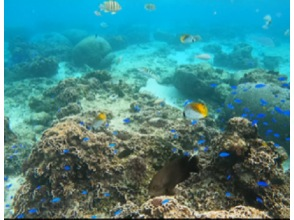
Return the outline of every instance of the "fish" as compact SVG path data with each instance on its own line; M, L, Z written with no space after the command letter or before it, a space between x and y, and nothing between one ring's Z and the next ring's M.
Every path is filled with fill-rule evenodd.
M85 142L89 141L91 139L87 137L85 137L85 139L84 137L82 141Z
M105 192L104 195L104 197L110 197L110 193L109 192Z
M229 192L226 192L225 195L227 197L231 197L233 195Z
M168 199L164 199L166 200L163 200L161 204L163 205L167 204L170 200Z
M35 208L31 208L33 209L29 209L28 212L30 214L34 214L38 212L39 211Z
M220 154L219 152L219 157L226 157L230 156L230 153L226 152L221 152Z
M123 122L126 124L129 124L131 122L130 118L126 118L124 120L123 118Z
M88 191L87 190L83 190L81 194L86 195L88 194Z
M104 2L102 2L104 3L99 5L100 11L102 11L107 12L105 13L111 12L111 14L117 14L115 13L119 11L123 8L121 6L117 1L113 0L109 0Z
M242 103L242 100L240 99L234 99L234 102L240 104Z
M187 104L184 108L183 114L184 118L190 119L194 120L193 119L197 120L200 119L207 117L208 113L208 109L206 105L202 103L194 102Z
M263 202L263 201L260 197L256 197L256 200L257 202L262 204Z
M21 219L25 217L25 214L23 213L20 214L16 216L17 219Z
M52 199L51 202L52 203L57 203L61 201L62 200L58 197L56 197Z
M68 165L65 165L64 168L64 170L68 171L72 168Z
M144 5L145 10L150 11L154 11L156 9L156 5L151 3L148 3Z
M119 208L118 210L114 212L114 216L117 216L121 214L122 212L121 208L120 210Z
M192 43L202 40L202 39L200 35L192 35L188 34L184 34L180 36L180 39L181 43L185 44L190 43Z
M262 88L266 86L265 84L257 84L256 83L255 88Z
M159 81L160 80L158 76L154 73L154 71L149 68L145 67L141 67L136 69L140 72L138 73L140 73L147 78L152 78L156 80L157 81Z
M268 29L269 25L272 23L272 19L270 15L268 15L264 16L263 20L264 18L265 24L261 27L264 29Z
M94 14L97 16L101 16L102 15L101 12L100 12L96 10L95 9Z
M194 57L201 60L210 60L211 58L212 57L208 54L204 53L203 54L199 54Z
M173 195L174 193L174 189L177 184L185 180L190 177L190 172L197 172L199 171L198 164L198 157L195 156L191 157L186 156L182 156L180 157L175 159L171 161L166 164L155 174L150 183L148 188L149 192L149 195L153 197L155 196L166 195Z
M92 128L95 130L97 130L103 125L106 123L107 117L105 113L99 113L94 120L92 124Z
M263 181L258 181L257 184L262 187L268 187L269 186L267 182Z
M63 152L64 154L69 153L69 149L64 149Z
M111 148L116 146L116 143L110 143L109 146Z
M210 87L214 88L218 86L219 85L215 83L211 83L210 86Z

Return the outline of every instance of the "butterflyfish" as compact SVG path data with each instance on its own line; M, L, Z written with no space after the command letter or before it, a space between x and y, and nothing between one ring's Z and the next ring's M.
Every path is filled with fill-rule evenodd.
M184 34L182 35L181 35L180 39L181 43L185 44L188 43L193 43L201 40L202 39L201 36L197 35Z
M98 130L103 124L105 124L107 117L105 113L99 113L95 118L92 126L94 130Z
M205 118L208 114L208 110L206 105L202 103L193 102L188 104L187 104L184 109L183 114L184 118L195 120L202 119L200 118Z

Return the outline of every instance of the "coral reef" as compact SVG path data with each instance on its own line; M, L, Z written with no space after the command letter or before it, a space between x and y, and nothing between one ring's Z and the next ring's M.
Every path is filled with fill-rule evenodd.
M95 69L97 68L101 68L101 62L105 57L111 50L111 46L109 44L104 38L100 37L91 36L86 38L85 38L78 43L74 48L72 54L73 63L79 66L87 65Z
M213 85L224 84L229 83L231 80L230 76L224 71L219 71L213 68L210 64L206 63L201 63L196 65L182 65L177 68L174 74L173 83L177 89L179 89L182 93L187 95L192 98L203 99L208 99L206 98L212 99L217 102L222 103L225 96L229 94L230 90L221 90L226 94L218 93Z
M221 52L215 53L214 59L213 61L214 65L219 66L227 67L235 69L248 69L256 67L258 64L257 59L252 57L251 53L253 48L248 44L244 43L240 43L240 44L235 45L232 52L228 54Z

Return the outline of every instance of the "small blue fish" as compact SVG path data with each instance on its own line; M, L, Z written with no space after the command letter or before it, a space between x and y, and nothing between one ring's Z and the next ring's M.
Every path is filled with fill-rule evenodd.
M72 169L71 168L70 165L65 165L64 168L64 170L68 171Z
M85 137L85 139L84 137L82 141L85 142L89 141L91 139L89 137Z
M251 124L253 126L255 126L258 122L258 120L253 120Z
M278 78L279 81L283 81L287 80L287 77L283 76Z
M268 126L268 122L263 122L263 125Z
M40 184L39 186L36 187L36 190L40 190L41 188Z
M262 204L263 202L263 201L260 197L256 197L256 200L257 202Z
M184 107L190 103L194 101L188 99L187 101L186 99L183 105Z
M64 154L69 153L69 149L64 149L63 152Z
M241 117L246 118L248 115L249 114L243 113L241 116Z
M174 139L178 139L179 137L179 135L175 133L173 136Z
M280 134L276 133L274 133L274 137L279 138L280 136Z
M10 195L10 199L13 199L15 197L11 196Z
M263 181L258 181L257 184L261 187L268 187L269 186L267 182Z
M177 152L177 148L173 147L175 148L172 148L172 152L175 153Z
M231 175L228 175L226 179L229 180L231 179Z
M220 154L219 152L219 157L226 157L230 156L230 153L226 152L221 152Z
M117 134L118 136L118 131L113 131L113 133L112 134L116 136Z
M290 137L288 137L284 139L287 141L290 141Z
M123 122L126 124L130 123L131 122L130 118L126 118L122 120L124 121Z
M210 149L209 148L207 145L204 149L204 152L206 152Z
M118 210L114 212L114 216L117 216L121 214L122 212L121 208L120 210L119 208Z
M242 100L240 99L234 99L234 102L238 104L241 104L242 102Z
M220 108L219 108L215 110L217 111L215 112L220 113L222 109Z
M236 95L237 93L238 92L234 91L230 93L233 95Z
M117 154L118 150L116 148L113 152L113 154Z
M192 126L197 124L197 120L193 119L192 121L191 119L191 124Z
M198 151L198 150L197 146L196 148L193 149L195 153L196 152Z
M251 110L247 107L244 107L243 110L244 113L249 113L250 111Z
M15 145L12 146L13 150L14 149L18 147Z
M266 114L262 113L260 113L255 116L258 118L262 118L266 117Z
M86 124L82 121L80 121L79 124L83 126Z
M274 147L279 148L280 148L280 145L276 143L274 143Z
M175 133L177 131L175 129L171 129L170 131L171 133Z
M272 118L272 121L275 123L278 121L274 118Z
M8 181L8 176L4 176L4 181Z
M281 103L285 103L285 100L283 99L279 101L283 102Z
M110 197L110 193L109 192L105 192L104 195L104 197Z
M56 197L52 199L51 202L52 203L58 203L62 200L58 197Z
M134 111L136 112L140 112L141 108L140 110L140 107L137 105L134 106Z
M211 83L210 86L210 87L214 88L218 86L219 85L215 83Z
M260 102L261 106L264 106L268 104L268 102L263 99L260 99Z
M5 208L10 208L10 206L11 205L7 204L6 203Z
M182 155L189 157L190 155L190 153L188 152L184 152L184 154Z
M226 192L225 195L227 197L231 197L233 195L229 192Z
M276 106L275 105L274 110L280 114L283 114L284 112L282 109Z
M7 189L11 188L12 184L9 184L7 185L6 186Z
M237 88L237 86L233 86L235 85L231 86L231 89L236 90Z
M17 219L21 219L25 217L24 213L22 213L16 216Z
M96 219L98 217L96 215L92 215L91 218L92 219Z
M255 88L262 88L266 86L265 84L257 84L256 83Z
M88 191L86 190L82 190L82 193L80 194L87 195L88 193Z
M289 88L290 90L290 83L285 83L281 85L283 88Z
M234 106L231 104L227 104L227 107L230 109L234 109Z
M200 145L206 142L205 140L198 140L198 145Z
M170 200L171 199L166 199L162 201L162 205L163 205L167 204Z
M110 143L109 146L111 148L116 146L116 143Z
M33 214L37 213L38 210L35 208L31 208L33 209L29 209L28 212L29 214Z
M290 110L286 110L282 113L285 115L290 117Z
M91 126L87 125L86 124L86 129L89 130L91 130ZM107 123L106 122L106 124L107 124Z

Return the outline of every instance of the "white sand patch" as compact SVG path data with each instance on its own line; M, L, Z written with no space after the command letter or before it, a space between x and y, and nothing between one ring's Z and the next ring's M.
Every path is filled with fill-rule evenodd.
M156 80L151 78L149 79L148 80L146 86L141 88L140 90L141 94L142 92L146 92L151 94L159 98L164 99L167 104L179 109L181 109L179 105L177 104L179 101L179 99L184 99L184 98L174 86L170 85L162 85L158 84Z
M8 177L8 181L5 181L4 186L4 212L5 218L11 218L13 213L13 207L12 205L14 197L17 191L24 182L25 178L21 175L17 176L10 176ZM9 185L12 184L11 186Z

